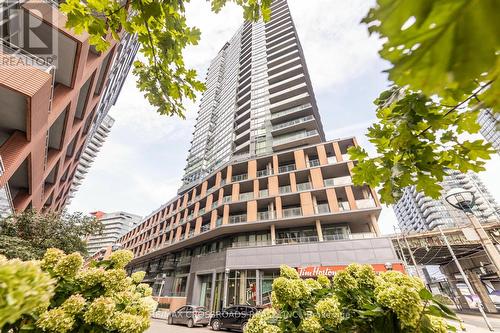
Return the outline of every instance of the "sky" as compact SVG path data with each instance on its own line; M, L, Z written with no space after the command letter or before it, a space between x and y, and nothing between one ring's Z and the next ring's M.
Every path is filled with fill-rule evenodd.
M129 74L117 103L109 113L116 121L107 140L71 204L68 210L87 212L99 210L107 212L123 211L146 216L173 197L180 186L197 112L198 101L186 103L186 120L157 114L137 89L135 76ZM371 5L373 1L359 0L342 1L338 0L289 0L290 8L304 52L327 140L355 135L361 145L373 152L373 148L364 136L366 129L375 119L375 108L372 102L389 84L383 70L388 69L388 63L381 60L377 52L383 43L375 36L369 36L366 27L359 23ZM187 65L197 70L199 78L203 81L210 61L237 30L242 22L242 13L239 7L229 4L218 14L211 13L208 1L194 0L187 7L188 24L196 26L202 30L201 43L186 50L184 55ZM392 208L384 206L379 221L382 233L392 233L396 221ZM498 184L493 170L500 170L500 162L497 155L487 165L488 171L480 175L487 184ZM490 190L500 199L500 187L491 185Z

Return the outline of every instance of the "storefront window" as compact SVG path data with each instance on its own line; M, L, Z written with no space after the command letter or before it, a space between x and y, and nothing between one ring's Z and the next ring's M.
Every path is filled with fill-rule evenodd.
M255 270L236 270L230 272L228 283L228 305L235 305L239 304L252 305L256 305L257 298L256 289L256 285Z
M200 276L200 283L201 281L200 290L200 300L199 305L201 306L208 307L210 303L211 292L212 288L212 274L206 274L208 275L204 275Z
M187 276L179 276L174 279L174 280L172 292L172 296L175 296L184 297L186 293L187 280Z
M212 302L212 311L221 311L223 307L223 299L222 299L224 284L224 273L217 273L216 276L215 286L214 293L214 298Z

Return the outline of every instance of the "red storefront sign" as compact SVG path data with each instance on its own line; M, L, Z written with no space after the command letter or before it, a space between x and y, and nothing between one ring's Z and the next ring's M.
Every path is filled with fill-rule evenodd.
M305 278L312 277L316 277L320 275L324 275L331 278L334 274L338 271L345 269L348 265L337 265L335 266L318 266L298 267L297 270L300 276ZM383 272L388 270L385 264L371 264L375 271L376 272ZM392 263L392 268L391 270L403 272L404 274L404 266L400 263Z

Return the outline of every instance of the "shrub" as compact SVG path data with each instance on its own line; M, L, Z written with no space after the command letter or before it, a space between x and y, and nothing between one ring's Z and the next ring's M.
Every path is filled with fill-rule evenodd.
M455 330L444 319L458 320L454 313L428 291L420 280L395 271L383 272L377 276L370 265L352 264L335 275L331 284L326 277L321 276L316 279L301 279L292 267L282 266L280 277L274 280L272 294L273 308L257 314L249 321L245 333L315 333L338 332L386 332L445 333L449 330Z
M156 303L151 297L151 287L140 283L144 275L138 272L129 278L123 268L132 258L130 251L118 251L112 254L109 260L98 262L91 262L87 267L83 267L83 258L79 253L65 254L60 250L49 248L40 262L23 262L19 260L0 260L0 312L0 329L7 331L17 332L30 329L34 332L62 333L75 332L84 333L91 332L142 333L149 327L150 316L156 307ZM16 306L12 312L12 300Z

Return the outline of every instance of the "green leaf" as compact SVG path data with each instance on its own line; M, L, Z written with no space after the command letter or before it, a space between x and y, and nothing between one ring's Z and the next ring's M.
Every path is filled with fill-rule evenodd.
M419 295L421 299L427 301L427 300L431 300L433 297L432 293L426 288L422 288L419 292Z

